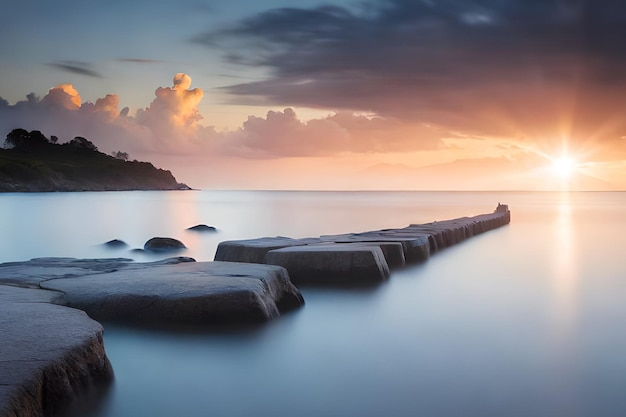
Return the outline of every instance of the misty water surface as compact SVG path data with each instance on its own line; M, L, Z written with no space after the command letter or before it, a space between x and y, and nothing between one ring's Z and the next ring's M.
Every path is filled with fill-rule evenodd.
M169 333L105 325L105 344L117 378L107 391L81 405L74 415L107 417L158 416L482 416L620 416L626 414L626 359L626 306L625 261L626 193L463 193L206 192L133 192L113 193L0 194L2 240L0 254L2 261L22 260L37 256L130 256L127 251L108 252L98 244L117 237L138 248L150 237L160 235L181 238L190 248L185 254L201 260L211 260L219 240L278 235L297 237L394 227L491 211L499 201L511 205L512 223L436 254L428 262L393 273L389 282L376 288L359 291L303 289L307 306L262 327L219 332ZM214 224L220 231L213 235L192 234L183 229L198 223Z

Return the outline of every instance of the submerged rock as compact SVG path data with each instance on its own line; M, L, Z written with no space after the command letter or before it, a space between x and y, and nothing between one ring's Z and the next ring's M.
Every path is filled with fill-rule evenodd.
M180 241L176 239L164 237L153 237L147 241L144 245L144 250L148 251L157 252L167 252L178 251L186 249L186 246Z

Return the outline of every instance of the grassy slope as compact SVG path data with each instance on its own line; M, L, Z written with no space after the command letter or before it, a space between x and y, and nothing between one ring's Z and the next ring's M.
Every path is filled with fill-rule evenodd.
M0 149L0 191L86 191L186 189L186 185L177 183L170 171L155 168L152 164L146 162L124 161L102 153L86 149L74 149L65 145L44 144L34 149L14 150Z

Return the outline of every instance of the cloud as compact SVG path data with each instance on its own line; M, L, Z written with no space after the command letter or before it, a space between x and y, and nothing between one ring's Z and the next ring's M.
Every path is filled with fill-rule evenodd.
M149 152L161 152L171 154L193 152L190 148L197 132L196 123L201 117L196 107L204 94L200 89L190 90L191 78L183 73L175 75L173 88L157 88L156 97L148 108L138 110L136 116L130 116L128 107L119 110L119 97L114 94L109 94L92 102L82 102L80 95L72 84L61 84L52 88L41 100L35 94L29 94L26 100L17 102L13 105L0 106L0 129L6 133L17 127L40 130L48 135L54 135L66 140L79 136L87 137L105 152L121 149L139 155Z
M270 75L265 80L226 86L235 103L255 101L259 104L367 111L407 121L424 123L470 134L489 136L528 137L538 143L546 143L546 138L553 138L550 147L558 146L562 136L567 135L575 146L586 147L592 142L612 145L626 133L626 120L621 116L626 104L626 53L620 42L626 37L626 3L619 0L586 1L580 0L541 1L516 0L432 1L379 0L351 9L334 6L274 9L257 14L223 28L198 35L192 41L211 47L221 46L233 63L267 68Z
M152 102L149 107L137 113L137 118L140 123L155 127L158 129L164 130L167 134L171 134L171 128L187 130L193 129L202 118L198 110L198 105L202 99L204 94L202 90L198 88L190 89L192 80L187 74L181 73L177 73L173 80L173 87L159 87L155 92L156 97Z
M61 84L49 90L48 94L42 99L41 104L53 107L61 107L68 110L78 110L81 106L81 99L77 90L70 84Z
M122 62L132 63L147 64L151 64L164 62L160 60L149 59L139 58L119 58L115 61Z
M72 84L62 84L52 88L41 99L32 93L13 105L0 97L0 132L6 133L15 128L43 131L47 136L56 135L62 143L78 135L88 138L103 152L121 151L129 152L132 158L148 160L186 176L178 179L203 186L251 188L382 188L411 189L423 187L467 188L472 184L482 184L481 188L504 181L504 172L523 172L529 165L503 163L502 155L531 155L538 164L549 165L549 159L534 149L527 140L517 138L498 141L465 135L437 125L397 117L347 111L340 111L306 121L291 108L268 111L264 117L250 116L237 129L222 131L199 124L201 117L197 107L203 97L203 91L193 87L189 75L178 73L174 78L171 87L160 87L155 90L155 97L149 105L133 114L127 106L121 109L118 95L109 94L92 102L84 101ZM355 172L356 168L387 161L410 161L415 157L418 165L449 160L451 155L471 157L466 148L474 148L473 155L494 155L500 159L494 163L487 158L468 165L462 162L431 169L390 174L379 171ZM519 187L531 180L539 177L520 176ZM614 148L611 153L618 155L621 148ZM509 184L514 184L515 178L509 179ZM442 158L438 151L448 154Z
M307 121L301 120L293 109L287 108L281 111L268 111L265 117L249 116L238 129L218 132L214 128L199 125L202 116L197 108L204 94L200 88L192 88L192 78L181 72L173 77L172 87L160 87L155 90L155 97L148 107L138 110L133 117L127 107L119 111L120 104L118 95L110 94L93 102L82 102L79 92L70 84L62 84L52 88L41 100L33 94L13 105L0 106L0 129L6 132L18 127L35 129L67 139L77 136L88 137L102 150L122 150L134 152L196 155L200 153L209 155L253 159L269 159L299 157L318 157L342 154L362 154L437 149L444 146L440 138L448 132L419 123L407 123L397 119L341 112Z
M85 62L77 61L61 61L59 62L49 63L45 65L47 65L70 73L75 74L87 76L97 78L104 78L101 74L92 69L90 64Z
M123 113L118 110L119 104L119 97L114 94L108 94L103 98L98 98L94 104L87 102L79 106L82 111L89 111L99 113L106 114L109 121L112 121Z
M407 124L400 121L352 114L347 112L334 114L305 122L300 120L293 109L287 108L282 111L269 111L265 117L249 116L240 129L220 135L217 140L220 144L220 151L225 154L254 158L305 157L318 156L328 156L351 153L355 154L395 152L408 152L418 150L436 149L442 147L441 132L431 127Z

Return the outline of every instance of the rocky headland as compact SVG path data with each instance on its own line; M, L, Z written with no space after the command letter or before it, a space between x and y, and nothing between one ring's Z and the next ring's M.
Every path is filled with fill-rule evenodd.
M55 139L49 139L38 131L28 132L22 129L16 129L8 134L3 148L0 148L0 192L39 192L62 191L114 191L137 190L186 190L190 189L186 184L178 183L170 171L157 168L148 162L129 161L126 153L118 152L113 156L99 152L95 145L85 138L77 137L66 143L58 144Z

